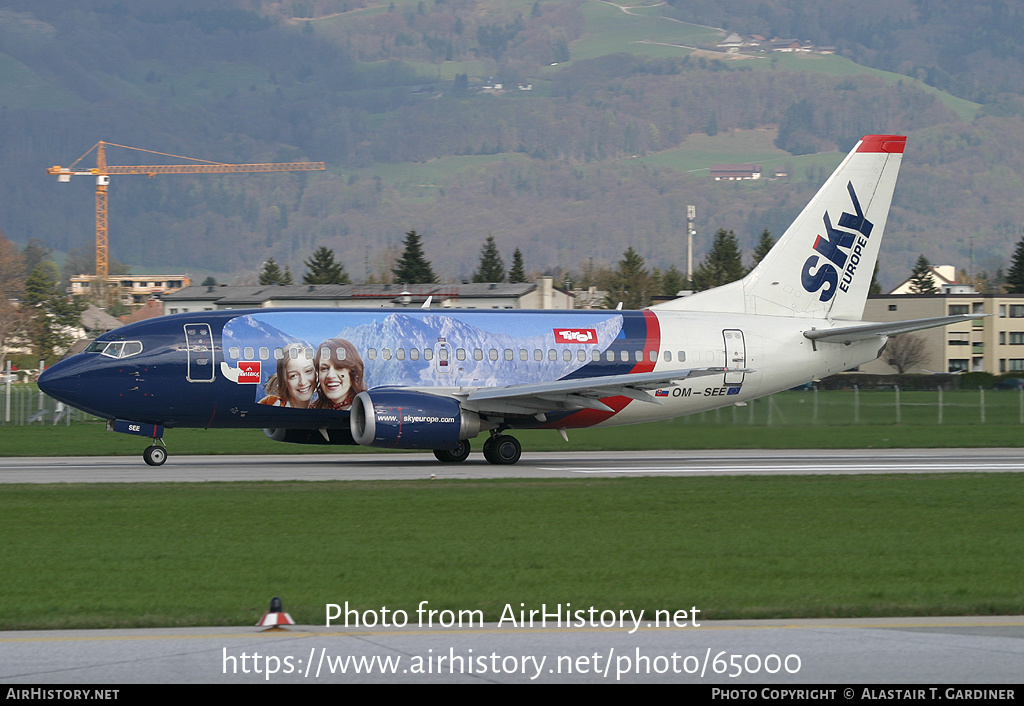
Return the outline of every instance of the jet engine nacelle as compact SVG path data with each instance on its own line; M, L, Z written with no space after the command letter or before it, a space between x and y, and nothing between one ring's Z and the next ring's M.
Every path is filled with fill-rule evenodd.
M460 403L452 398L420 392L397 390L375 390L358 393L351 408L350 427L353 439L361 445L380 447L412 449L454 449L460 440L473 438L481 431L481 420L477 414L462 409Z
M324 429L300 429L278 428L265 428L264 433L269 439L280 442L299 444L326 445L354 445L349 429L336 428Z

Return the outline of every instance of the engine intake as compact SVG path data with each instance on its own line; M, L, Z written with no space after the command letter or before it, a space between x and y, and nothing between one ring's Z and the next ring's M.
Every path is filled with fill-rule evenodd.
M350 426L353 439L359 444L369 446L410 449L454 449L460 440L475 437L481 430L481 420L477 414L462 409L458 400L427 393L397 390L363 391L357 395L351 408Z

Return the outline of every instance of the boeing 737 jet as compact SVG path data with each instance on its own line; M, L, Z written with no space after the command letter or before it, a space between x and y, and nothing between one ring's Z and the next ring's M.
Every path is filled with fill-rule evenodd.
M486 433L483 455L491 464L516 464L522 448L510 430L529 428L565 430L660 420L746 402L855 367L878 357L890 335L971 319L964 315L891 323L864 323L861 319L905 145L904 136L872 135L859 142L758 266L740 281L637 311L604 310L491 312L449 309L268 309L187 313L147 320L101 335L82 353L56 363L40 377L39 387L52 397L108 420L109 429L152 439L142 456L152 466L166 461L165 428L262 428L272 440L307 444L359 444L370 447L432 450L440 462L462 462L470 455L470 439Z

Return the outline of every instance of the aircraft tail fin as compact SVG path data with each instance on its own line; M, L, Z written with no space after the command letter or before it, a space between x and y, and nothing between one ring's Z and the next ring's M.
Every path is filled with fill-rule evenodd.
M741 313L797 317L861 320L904 149L906 136L871 135L862 138L755 269L740 281L650 307L654 309Z

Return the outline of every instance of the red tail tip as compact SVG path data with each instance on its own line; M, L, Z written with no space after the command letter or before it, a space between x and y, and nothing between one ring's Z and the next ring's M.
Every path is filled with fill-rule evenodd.
M869 135L863 137L859 146L856 152L863 153L903 153L904 151L906 136L894 135Z

